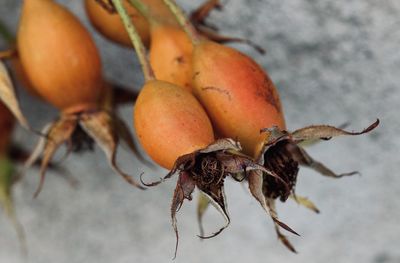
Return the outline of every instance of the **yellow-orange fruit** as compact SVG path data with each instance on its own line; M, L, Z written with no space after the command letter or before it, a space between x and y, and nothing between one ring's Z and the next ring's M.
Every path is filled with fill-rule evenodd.
M177 85L191 91L192 65L192 59L193 45L185 32L181 29L177 27L161 24L152 25L151 34L150 57L150 62L157 79L166 81Z
M60 110L70 112L82 110L96 106L102 91L101 82L102 84L101 63L99 53L90 35L75 16L65 8L51 0L25 0L23 5L17 43L20 59L31 83L40 96Z
M11 112L5 106L1 101L0 103L0 157L6 154L8 149L9 144L11 140L12 133L14 125L14 118Z
M175 85L162 81L148 81L144 86L137 99L134 110L134 123L136 132L140 142L145 150L153 160L166 169L171 169L177 158L181 156L195 151L204 148L215 140L212 127L209 119L203 108L194 96L189 92Z
M203 41L194 47L193 56L193 92L205 108L217 132L222 136L233 138L237 138L241 144L245 153L253 156L264 139L266 135L260 133L260 129L270 127L274 125L285 130L285 123L282 109L278 93L274 85L264 70L253 60L249 57L232 48L209 41Z
M122 45L130 47L132 46L132 44L128 34L118 14L116 13L111 13L106 10L95 1L97 0L85 0L85 6L86 12L91 22L96 29L103 35L109 39ZM149 25L147 21L138 11L125 1L124 5L133 22L143 42L144 42L146 46L149 42Z

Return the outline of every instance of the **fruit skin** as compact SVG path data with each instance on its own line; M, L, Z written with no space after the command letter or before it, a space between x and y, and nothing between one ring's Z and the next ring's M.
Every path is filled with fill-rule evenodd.
M264 141L266 135L260 133L260 129L270 127L274 125L281 129L285 129L285 124L284 117L278 93L274 85L266 73L254 60L234 49L209 41L202 41L195 46L193 53L193 92L206 109L217 133L221 136L236 138L241 144L245 153L255 157Z
M8 148L10 143L15 121L13 116L11 112L6 107L1 101L0 104L0 158L5 155L7 155Z
M93 25L102 35L115 42L124 46L130 47L132 46L131 41L119 16L117 13L113 14L110 13L102 7L94 0L85 0L85 9L88 16L90 20ZM149 26L147 21L138 11L125 1L124 5L128 12L143 42L148 45L150 39Z
M192 91L191 85L192 73L192 59L193 45L185 32L178 27L161 24L152 25L151 33L150 62L157 79L166 81L177 85L178 86L183 87L189 91Z
M17 39L17 44L21 62L29 79L39 95L58 109L68 112L73 112L95 107L103 87L97 83L102 83L101 64L99 53L89 33L81 24L76 17L65 8L50 0L24 0Z
M14 56L11 60L12 69L17 81L22 85L24 89L28 91L31 95L38 97L40 97L40 96L35 89L32 84L28 77L26 72L21 63L19 56Z
M191 153L197 150L204 148L214 141L213 129L209 119L202 106L192 94L178 86L162 81L157 81L153 80L146 83L143 88L137 99L134 110L134 124L136 132L141 144L145 150L153 160L166 169L172 169L177 158L185 154Z

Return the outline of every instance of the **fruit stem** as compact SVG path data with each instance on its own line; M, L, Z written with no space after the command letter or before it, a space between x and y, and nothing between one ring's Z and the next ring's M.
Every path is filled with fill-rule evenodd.
M139 11L139 13L145 17L148 22L149 20L150 24L157 22L153 15L149 7L140 0L129 0L129 2L133 7Z
M9 31L6 25L0 19L0 34L2 38L8 42L8 44L13 44L14 42L14 38L13 34Z
M142 67L143 72L145 81L155 80L155 76L147 57L147 53L142 41L135 27L131 21L131 19L124 6L123 5L122 0L112 0L113 4L114 4L116 9L119 14L126 29L138 56L139 61Z
M176 4L175 0L163 0L175 17L178 22L187 34L191 40L194 45L198 44L200 42L200 38L195 28L190 21L181 8Z

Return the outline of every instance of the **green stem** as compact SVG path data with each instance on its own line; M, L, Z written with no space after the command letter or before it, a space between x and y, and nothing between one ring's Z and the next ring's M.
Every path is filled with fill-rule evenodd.
M148 60L147 55L146 49L136 29L131 20L129 15L126 10L123 4L122 0L112 0L113 4L114 4L116 9L120 16L127 31L138 56L140 64L141 64L145 80L146 81L154 80L155 78L154 73L152 69Z
M13 45L15 41L13 34L9 31L6 25L0 19L0 34L3 39L4 39L9 43L7 44Z
M194 45L198 44L201 40L196 30L188 18L180 7L176 4L175 0L163 0L164 2L168 7L174 15L176 19L181 26L188 35Z

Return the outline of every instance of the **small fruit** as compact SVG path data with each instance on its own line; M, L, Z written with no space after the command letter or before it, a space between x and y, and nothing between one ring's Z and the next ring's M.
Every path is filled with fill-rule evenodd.
M161 24L153 24L151 30L150 60L150 62L152 67L157 78L157 79L166 81L177 85L191 91L192 65L192 56L193 46L190 40L184 31L177 27Z
M101 103L105 102L107 94L106 84L102 75L102 67L99 53L89 33L72 13L57 3L51 0L24 0L17 40L19 54L22 65L25 70L32 85L41 97L61 111L60 118L46 127L43 132L47 136L40 141L28 163L32 164L43 150L43 157L40 172L41 177L38 189L35 194L36 197L43 186L46 170L56 150L66 142L73 146L70 150L90 149L94 141L101 147L106 154L112 168L129 183L136 187L143 188L125 173L120 170L116 164L116 152L120 136L136 154L134 143L126 126L109 108L103 109Z
M193 52L193 91L196 96L202 103L206 109L218 133L222 136L228 136L232 138L237 138L241 143L245 153L254 156L257 146L263 143L265 139L265 134L260 134L260 129L267 127L277 126L281 129L285 129L285 123L283 115L283 111L277 90L269 77L263 69L255 62L247 56L234 49L214 42L203 40L196 45Z
M102 83L101 62L99 54L95 45L87 30L83 27L76 17L71 14L68 10L52 1L46 0L24 0L17 40L19 55L23 66L31 82L40 96L57 108L66 112L74 112L84 110L96 106L103 88L98 83Z
M96 0L85 0L85 9L90 21L97 30L103 35L109 39L115 42L125 46L132 47L129 36L126 31L123 25L119 16L115 13L111 13L103 8ZM149 25L145 18L134 8L125 0L124 5L127 10L141 37L146 44L148 44L150 39L149 32Z

